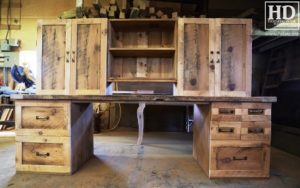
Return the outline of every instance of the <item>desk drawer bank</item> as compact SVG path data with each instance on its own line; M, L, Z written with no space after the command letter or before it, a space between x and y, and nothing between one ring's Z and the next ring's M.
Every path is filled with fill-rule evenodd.
M93 155L93 141L92 118L93 114L91 102L140 103L163 105L194 105L193 144L193 156L209 178L237 177L269 177L270 154L271 112L271 103L276 101L276 97L195 97L173 96L138 95L99 96L49 95L15 95L11 97L15 100L16 108L16 127L17 131L16 141L17 145L16 162L16 170L19 172L25 171L29 172L62 173L72 174Z
M16 101L16 171L21 172L58 173L67 174L72 174L93 155L93 111L91 103L84 103L78 104L68 101Z

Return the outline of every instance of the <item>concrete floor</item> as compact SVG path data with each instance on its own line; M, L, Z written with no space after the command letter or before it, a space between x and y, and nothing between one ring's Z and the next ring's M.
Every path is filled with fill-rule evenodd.
M95 135L94 140L95 140L94 151L95 156L90 160L72 176L15 173L15 151L14 138L0 138L0 187L18 188L23 187L33 188L38 187L51 187L58 188L67 187L74 188L81 187L88 188L86 187L131 188L149 188L180 187L184 188L199 187L272 187L282 187L286 188L291 187L300 187L300 158L289 154L277 149L272 148L271 161L271 177L268 179L218 179L212 180L208 179L202 170L192 157L192 135L184 133L145 133L144 145L140 146L135 145L137 134L136 132L112 132Z

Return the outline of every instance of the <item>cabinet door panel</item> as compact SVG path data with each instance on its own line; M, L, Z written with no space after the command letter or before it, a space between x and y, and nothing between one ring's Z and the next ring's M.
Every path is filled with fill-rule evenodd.
M68 55L69 51L68 49L70 36L68 33L67 21L39 21L38 26L38 65L37 86L37 90L38 94L67 94L68 86L66 78L66 69L68 69L68 65L69 59Z
M73 94L82 94L86 95L101 94L105 94L106 82L105 83L106 71L106 38L107 30L106 32L107 24L106 19L102 19L98 20L76 20L73 22L72 45L72 72L75 77L72 83Z
M178 70L178 95L196 95L201 96L213 95L213 85L214 63L210 64L210 49L213 48L213 30L212 25L210 19L179 19L179 49L178 56L179 61Z
M224 96L247 96L251 95L251 41L250 30L251 24L248 20L220 19L216 19L216 27L219 28L219 34L216 43L220 48L216 48L216 52L218 53L218 59L215 61L218 61L220 74L216 79L220 79L218 87L219 95Z

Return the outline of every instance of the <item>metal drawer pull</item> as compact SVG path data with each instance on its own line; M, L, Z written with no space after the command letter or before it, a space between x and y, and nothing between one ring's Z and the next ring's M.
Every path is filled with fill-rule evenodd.
M234 128L230 128L224 127L223 128L219 128L218 131L218 132L223 133L233 133L234 132Z
M264 109L248 109L248 114L251 115L264 115Z
M233 156L233 160L247 160L247 159L246 155L245 157L239 157L241 158Z
M219 114L235 114L235 109L225 108L220 108L219 110Z
M264 133L264 128L248 128L248 133L251 134L255 134Z
M46 157L50 156L50 153L46 152L48 153L42 153L36 152L36 156L42 157Z
M45 117L40 116L36 116L36 120L46 121L49 120L49 116L43 116Z

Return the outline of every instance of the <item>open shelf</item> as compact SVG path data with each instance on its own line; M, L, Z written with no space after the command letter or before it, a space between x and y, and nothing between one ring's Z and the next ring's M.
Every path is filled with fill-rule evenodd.
M109 21L108 70L108 82L113 85L119 82L127 87L122 90L132 89L133 86L135 90L145 90L144 86L153 84L163 86L167 85L172 87L177 81L176 75L177 47L177 33L176 20L170 19L113 19ZM155 90L152 86L150 90Z
M175 52L175 48L110 48L109 50L111 54L112 55L116 57L169 57L173 56Z

